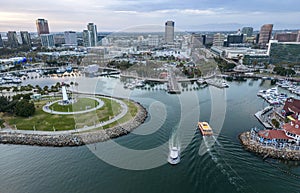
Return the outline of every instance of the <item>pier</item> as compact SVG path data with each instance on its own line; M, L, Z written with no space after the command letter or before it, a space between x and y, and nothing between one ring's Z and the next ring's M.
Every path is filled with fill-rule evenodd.
M169 69L168 82L168 93L173 94L179 94L181 93L178 82L177 81L176 76L172 70L173 69Z
M263 119L262 115L266 114L268 112L274 108L270 106L267 107L263 109L264 110L259 111L256 113L254 115L266 129L271 129L273 128L272 125L267 122Z

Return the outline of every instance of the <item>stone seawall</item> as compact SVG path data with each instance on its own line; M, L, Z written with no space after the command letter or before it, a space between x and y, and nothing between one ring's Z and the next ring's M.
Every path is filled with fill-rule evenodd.
M267 146L263 146L263 145L253 140L251 140L250 133L251 132L245 132L241 134L240 133L239 138L240 140L245 149L251 152L253 152L262 156L265 158L269 157L272 158L279 159L290 160L299 161L300 159L300 150L280 149L276 149L272 147Z
M106 129L93 131L82 133L78 133L61 135L57 135L53 134L54 135L32 134L23 134L11 132L6 132L0 133L0 143L7 144L35 145L42 146L53 146L57 147L70 146L78 146L93 143L106 141L110 139L125 135L129 133L143 123L147 117L147 112L145 108L139 104L135 102L138 108L136 116L132 119L125 123Z

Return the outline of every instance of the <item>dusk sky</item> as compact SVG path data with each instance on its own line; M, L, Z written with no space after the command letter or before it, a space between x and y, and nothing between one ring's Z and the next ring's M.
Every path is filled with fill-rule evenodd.
M5 32L11 30L17 31L24 30L32 32L36 32L35 20L38 18L44 18L48 20L51 33L68 30L81 31L86 28L87 22L94 22L97 26L99 32L104 31L121 31L126 28L132 28L133 26L150 25L163 25L166 20L174 20L176 27L180 30L189 31L193 30L197 31L214 30L236 30L244 26L251 26L257 30L262 24L269 23L274 23L274 29L300 29L300 15L299 0L286 0L284 1L272 0L183 0L85 0L81 1L77 0L54 0L48 1L26 0L1 0L0 13L0 31Z

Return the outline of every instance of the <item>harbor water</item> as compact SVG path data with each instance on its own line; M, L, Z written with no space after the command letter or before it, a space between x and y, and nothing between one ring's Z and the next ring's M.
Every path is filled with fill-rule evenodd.
M259 90L271 88L270 81L254 80L249 80L241 82L229 82L229 88L219 89L210 86L196 90L190 85L182 91L180 95L172 95L165 92L160 85L149 89L124 89L119 79L101 77L91 86L95 93L105 94L130 98L142 104L149 111L149 116L144 124L137 128L133 133L105 142L86 146L61 148L13 145L0 144L0 193L39 193L68 192L135 193L171 192L176 193L188 192L193 193L245 192L249 193L300 192L300 167L298 162L281 161L269 159L265 161L259 156L244 150L237 137L240 133L249 130L255 126L263 128L253 114L269 105L256 95ZM167 161L169 141L175 133L179 141L181 152L181 162L176 165L170 165ZM215 143L210 144L202 136L196 126L198 120L208 121L215 133ZM29 83L33 85L39 84L42 86L54 84L58 81L71 81L51 78L40 80L29 80L23 84ZM83 92L89 87L82 83Z

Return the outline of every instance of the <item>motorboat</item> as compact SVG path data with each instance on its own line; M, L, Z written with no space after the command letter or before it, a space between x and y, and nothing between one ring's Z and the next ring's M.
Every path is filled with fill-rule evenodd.
M168 158L168 162L173 165L175 165L179 163L180 161L180 148L175 146L171 146L169 152Z
M213 134L213 132L211 128L207 122L198 122L198 127L200 131L203 136L212 136Z

